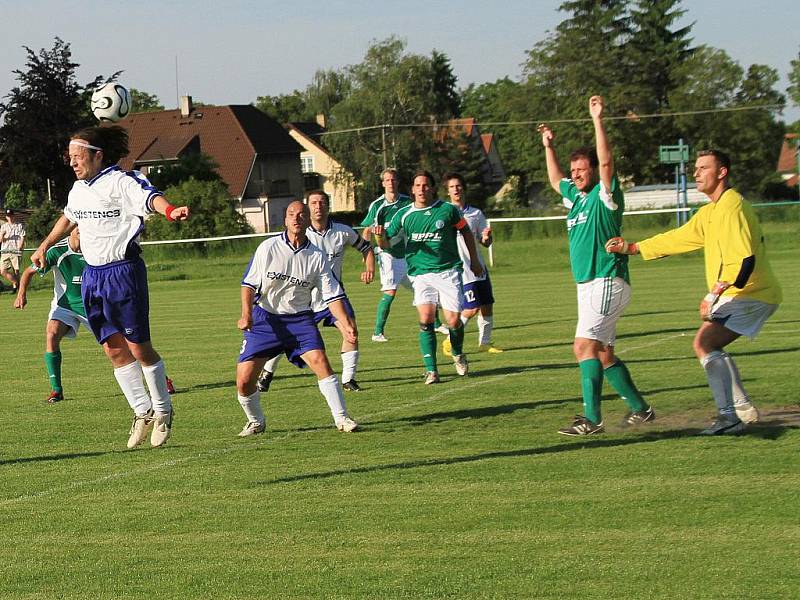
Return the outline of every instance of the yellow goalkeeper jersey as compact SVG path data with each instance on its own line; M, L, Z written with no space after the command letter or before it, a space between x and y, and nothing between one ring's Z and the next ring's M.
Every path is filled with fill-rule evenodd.
M727 189L719 199L704 206L683 226L639 242L639 250L642 257L647 260L688 252L703 248L705 261L705 274L709 291L717 280L734 284L742 269L744 258L755 257L755 266L742 289L730 285L723 295L755 300L778 305L782 300L782 290L767 260L764 238L759 222L751 205L735 189Z

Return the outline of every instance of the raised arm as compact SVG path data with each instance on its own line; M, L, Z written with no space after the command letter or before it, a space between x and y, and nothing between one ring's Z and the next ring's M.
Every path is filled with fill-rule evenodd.
M543 123L536 128L542 137L542 143L545 149L546 164L549 181L552 189L560 194L560 181L564 178L564 174L559 164L554 145L554 134L550 127Z
M596 145L596 150L599 163L598 168L598 172L600 179L606 190L611 190L611 183L614 170L613 157L610 146L603 123L604 101L601 96L592 96L589 101L589 109L594 125Z

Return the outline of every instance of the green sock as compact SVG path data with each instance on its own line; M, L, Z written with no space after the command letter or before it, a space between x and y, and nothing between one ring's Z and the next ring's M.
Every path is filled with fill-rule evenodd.
M391 305L395 296L384 293L381 298L378 304L374 333L376 335L382 334L389 314Z
M58 352L46 352L44 357L50 383L52 390L59 393L63 393L61 373L62 354L59 350Z
M427 371L437 371L436 356L436 349L437 343L436 336L433 324L420 323L419 342L424 364Z
M435 317L434 326L437 330L442 324L439 314L439 311L437 310L435 313Z
M584 416L595 424L600 424L602 420L600 406L603 378L603 370L602 365L599 359L590 359L579 362L581 377L582 393L584 409Z
M647 404L636 387L624 362L618 359L615 364L605 369L604 374L612 386L622 398L632 411L644 411L648 409Z
M453 355L456 356L463 354L464 328L463 324L459 321L457 328L449 328L449 336Z

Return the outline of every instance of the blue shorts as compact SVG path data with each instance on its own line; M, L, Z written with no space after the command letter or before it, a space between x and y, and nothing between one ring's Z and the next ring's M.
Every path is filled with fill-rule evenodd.
M487 274L486 279L480 280L465 284L463 286L465 300L463 310L472 309L476 309L481 306L494 304L495 301L493 295L491 282Z
M87 265L82 276L82 297L88 323L98 342L103 343L114 334L120 333L128 340L135 343L143 343L150 340L149 317L149 299L146 268L144 262L139 258L124 260L97 267Z
M337 320L333 315L327 306L325 309L314 313L314 323L319 325L320 321L326 327L334 326ZM348 298L343 298L345 311L351 318L355 319L355 312Z
M244 337L238 361L243 362L257 358L272 358L283 352L291 362L301 368L305 366L304 361L299 357L309 351L319 349L324 351L325 347L321 336L314 322L314 314L310 311L289 315L278 315L270 313L256 305L253 309L253 324L250 330L244 332Z

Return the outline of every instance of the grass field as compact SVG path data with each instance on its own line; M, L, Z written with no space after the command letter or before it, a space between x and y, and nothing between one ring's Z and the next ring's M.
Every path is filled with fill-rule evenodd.
M42 403L48 392L42 359L50 280L32 295L26 311L13 311L11 294L0 295L2 409L0 599L122 598L795 598L800 595L799 410L796 371L800 356L800 268L797 224L766 225L773 265L784 287L785 303L754 342L741 340L731 345L749 392L766 417L745 436L707 439L693 435L713 417L713 402L690 344L704 287L700 255L647 263L632 258L634 299L620 325L617 348L659 418L648 428L625 432L617 424L627 409L607 388L603 408L608 433L585 441L556 435L581 409L578 376L571 352L576 310L563 239L498 243L493 278L497 298L495 342L507 351L499 355L471 354L471 376L461 380L445 362L442 386L423 386L411 294L400 291L387 328L388 345L369 342L379 287L356 284L357 259L351 256L345 270L348 290L358 313L363 340L359 379L366 391L346 396L352 413L364 430L347 436L336 432L312 374L284 363L265 398L268 434L243 441L235 436L246 421L236 400L234 372L238 348L239 280L247 254L181 261L149 258L153 338L178 389L173 437L164 449L125 450L130 413L104 356L87 331L63 345L66 401L52 407ZM339 367L336 332L325 331L335 370ZM469 324L466 351L476 348L475 324Z

